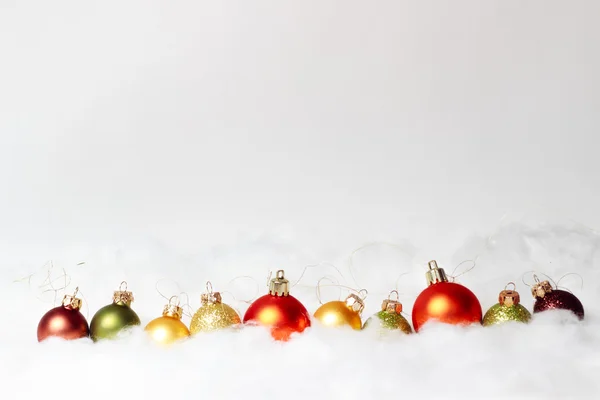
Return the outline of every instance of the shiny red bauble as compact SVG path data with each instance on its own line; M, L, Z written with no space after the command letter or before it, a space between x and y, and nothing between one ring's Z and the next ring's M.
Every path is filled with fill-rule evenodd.
M431 320L435 320L439 322L457 325L468 325L474 323L481 323L482 315L482 309L479 301L472 291L462 285L452 282L448 282L443 269L437 267L435 260L429 263L430 271L426 274L429 285L426 289L422 291L415 301L412 312L412 317L413 327L416 333L427 322Z
M243 323L261 325L270 327L272 337L277 340L287 341L292 334L302 332L311 325L310 315L304 306L295 298L289 294L288 286L289 282L283 277L283 271L279 270L275 279L271 280L269 294L263 296L254 301L250 306L246 312L243 319Z
M41 319L38 325L37 332L38 343L50 337L58 337L67 340L73 340L88 337L90 332L88 323L80 311L81 301L73 296L65 295L62 305L49 310Z

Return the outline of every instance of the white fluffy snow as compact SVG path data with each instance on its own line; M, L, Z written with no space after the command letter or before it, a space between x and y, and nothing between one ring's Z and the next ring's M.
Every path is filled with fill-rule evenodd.
M0 344L3 398L303 399L457 398L596 399L600 390L600 240L598 132L600 50L597 1L377 1L172 1L110 0L102 2L5 0L0 5L0 256L4 316ZM268 274L282 268L295 285L292 292L313 312L319 305L315 287L321 277L369 292L364 319L376 312L389 291L397 288L407 313L425 284L424 270L433 258L449 273L464 260L475 260L475 268L457 279L477 294L486 312L509 280L516 283L524 305L533 308L525 273L534 269L555 279L572 272L560 282L583 301L587 317L581 323L563 311L536 315L531 324L463 328L433 324L417 335L380 338L367 331L331 330L316 325L288 343L273 343L266 331L257 328L199 336L166 350L150 344L140 329L117 342L36 342L37 323L56 298L43 284L48 273L60 288L63 269L68 275L68 293L79 285L88 317L108 302L122 280L127 280L143 325L159 315L166 297L184 290L195 310L207 279L242 315L249 300L265 293ZM348 293L326 285L321 290L324 302ZM456 275L473 265L465 261Z

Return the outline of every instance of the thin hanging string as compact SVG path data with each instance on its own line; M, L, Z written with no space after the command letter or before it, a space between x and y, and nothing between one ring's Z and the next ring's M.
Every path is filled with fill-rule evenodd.
M182 314L190 318L192 318L194 313L193 309L190 304L190 300L189 296L187 292L180 292L178 296L178 299L182 299L181 298L184 294L186 298L186 302L181 305L182 309L183 309ZM186 309L187 306L187 311Z
M532 286L525 282L525 275L532 273L532 277L535 283L540 283L540 281L537 275L538 274L545 276L550 281L553 283L555 288L558 288L558 286L554 280L549 276L543 273L536 272L535 270L531 270L522 274L522 278L521 279L524 284L529 287L533 287Z
M341 289L343 288L355 293L364 301L368 295L368 291L365 289L360 289L358 290L354 288L344 285L337 284L327 285L321 285L321 281L324 279L328 279L328 277L321 277L317 283L316 292L317 297L320 304L323 304L321 297L320 289L324 286L328 286L340 288L340 296L338 296L338 300L341 300Z
M455 282L456 278L457 278L469 272L475 268L477 264L476 261L479 256L478 256L473 260L465 260L459 263L454 269L450 275L448 275L450 278L451 282ZM465 270L459 274L458 275L454 275L454 274L459 267L464 264L469 262L473 263L471 267Z
M78 286L77 289L76 289L79 295L80 294L86 309L86 319L89 320L89 316L90 314L89 309L89 305L85 296Z
M353 260L355 255L359 252L368 247L380 245L385 245L397 248L401 250L405 254L409 255L405 247L398 244L387 242L380 241L376 242L370 242L363 245L357 248L350 254L348 263L350 275L355 286L357 287L361 287L357 281L354 268L354 264Z
M175 284L176 287L178 292L180 293L182 292L180 286L176 281L166 278L161 278L163 279L159 279L155 284L155 289L161 297L168 301L169 302L171 298L172 297L168 297L163 294L158 287L160 282L163 281L170 281Z
M221 295L225 294L229 294L234 300L234 301L241 302L248 304L250 304L259 297L260 293L260 285L257 280L250 276L245 275L243 276L238 276L230 280L227 285L228 286L236 280L244 278L254 281L256 286L256 290L255 294L252 298L248 300L242 299L238 299L232 291L227 290L221 291ZM269 273L269 278L270 280L271 273ZM267 285L268 287L268 282ZM212 284L211 287L212 289Z
M395 290L394 290L397 294L400 293L399 290L399 283L400 279L402 276L410 274L410 272L402 272L397 278L395 282Z
M572 272L564 275L560 278L558 279L557 284L557 288L561 288L559 285L558 287L558 285L562 279L563 279L567 276L571 275L575 275L579 277L581 282L580 290L583 289L584 282L583 278L580 274ZM562 287L562 289L569 291L571 291L570 290L564 287Z
M321 267L326 266L324 267L329 267L335 270L339 275L343 277L343 275L339 269L333 264L325 262L320 262L322 263L306 265L303 269L301 273L299 278L296 280L297 281L290 286L294 287L298 285L302 287L304 285L299 285L300 282L308 270L308 269ZM312 287L312 285L307 285L304 287Z

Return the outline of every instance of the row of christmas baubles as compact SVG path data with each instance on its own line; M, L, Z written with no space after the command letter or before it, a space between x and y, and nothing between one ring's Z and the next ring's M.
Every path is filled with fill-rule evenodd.
M412 315L414 330L418 331L429 319L451 324L464 324L481 323L485 326L509 321L528 322L532 315L520 302L519 294L514 290L503 290L499 296L499 302L490 308L483 317L480 304L476 296L466 287L448 280L443 269L438 267L435 261L431 261L426 275L428 286L417 298L414 304ZM140 325L140 319L130 306L134 297L126 287L114 292L113 303L98 310L88 326L86 319L80 312L82 301L74 295L66 295L61 306L52 309L43 316L38 325L38 340L41 341L51 336L72 339L91 337L93 341L114 338L127 327ZM201 306L192 318L189 329L181 320L183 309L171 300L164 308L162 316L151 321L145 328L151 338L160 343L169 344L199 332L204 332L241 325L242 321L237 312L226 304L222 303L220 294L207 285L207 292L201 296ZM244 324L257 324L270 327L272 336L278 340L287 340L294 333L301 332L311 325L310 315L304 306L295 298L289 294L289 283L281 269L269 284L269 293L259 298L250 305L243 318ZM364 307L363 299L352 293L343 301L332 301L324 304L316 310L314 317L326 326L348 325L354 329L361 329L376 323L379 329L396 329L408 334L413 332L411 326L402 314L402 304L397 300L387 299L383 301L381 310L362 325L361 314ZM541 282L536 278L536 283L531 289L535 299L534 312L556 309L567 309L583 320L584 312L581 302L569 292L553 288L548 281Z

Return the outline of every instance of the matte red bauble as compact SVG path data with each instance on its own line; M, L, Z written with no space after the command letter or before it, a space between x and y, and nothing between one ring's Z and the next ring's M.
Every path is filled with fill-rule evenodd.
M280 340L287 341L293 333L302 332L311 325L309 313L303 305L295 298L289 294L289 281L285 279L283 270L278 270L276 276L276 278L272 279L269 286L269 294L263 296L254 301L250 306L246 312L243 319L244 323L261 325L271 327L271 334L275 340Z
M62 302L62 305L49 310L40 320L37 331L38 343L52 336L68 340L72 340L87 337L89 336L89 326L85 318L80 311L82 303L81 299L75 297L79 289L76 289L73 295L65 295Z
M429 261L429 270L426 274L426 278L429 286L424 290L420 294L415 301L412 312L412 316L413 326L416 332L429 320L435 320L445 323L459 325L466 325L474 323L481 323L482 315L482 308L476 296L466 287L456 283L449 282L443 269L438 267L436 261Z
M535 275L536 283L532 288L532 294L535 299L533 312L536 313L554 309L561 309L568 310L575 314L581 321L584 317L584 309L582 304L578 298L571 293L567 291L552 288L548 280L540 282Z

